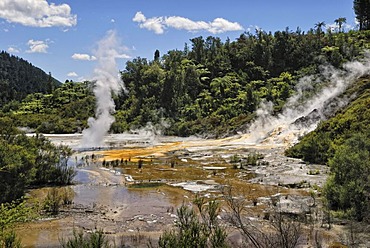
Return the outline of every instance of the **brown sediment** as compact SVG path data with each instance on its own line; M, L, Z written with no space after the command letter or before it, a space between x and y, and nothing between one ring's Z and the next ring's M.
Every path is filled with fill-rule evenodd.
M189 141L161 143L153 146L101 151L95 153L103 156L96 167L78 169L89 176L88 184L72 186L76 192L74 203L71 207L65 209L59 219L34 222L19 226L18 229L27 244L45 243L45 233L49 233L56 244L60 235L70 235L75 227L87 231L92 231L95 227L102 228L111 236L118 237L119 235L129 237L136 234L136 230L150 237L158 238L162 231L173 226L177 207L184 203L189 204L196 194L170 184L180 182L196 182L202 184L215 184L221 186L215 190L204 191L199 194L222 199L222 187L226 185L233 187L233 194L243 197L250 205L250 209L254 216L260 219L267 206L263 200L276 194L283 195L308 195L307 190L283 188L277 182L274 186L266 184L264 180L271 178L267 174L274 174L269 169L275 169L278 174L286 171L279 170L281 162L268 166L264 170L263 166L244 169L235 169L230 160L231 155L246 155L251 152L272 153L281 154L281 150L277 150L274 145L268 143L256 146L242 144L247 135L216 140L193 140ZM123 175L118 176L107 170L98 169L103 160L110 161L118 160L122 162L119 168ZM146 188L134 188L128 187L128 183L151 183L160 182L157 186ZM261 183L250 182L257 177L256 170L262 170L263 175L257 175ZM38 197L44 197L46 192L42 191L33 193ZM126 174L132 176L134 182L125 181ZM203 166L221 168L223 169L207 170ZM34 234L28 235L31 229L35 229ZM137 165L140 159L142 163L141 168ZM254 201L259 203L253 205Z

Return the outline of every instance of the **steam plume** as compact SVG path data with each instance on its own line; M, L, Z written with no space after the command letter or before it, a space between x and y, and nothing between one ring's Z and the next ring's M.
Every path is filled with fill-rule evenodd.
M340 101L335 102L334 106L328 106L328 102L338 96L346 90L350 84L360 77L370 73L370 54L366 52L364 60L359 61L349 62L344 65L342 70L336 69L330 66L322 68L322 72L320 76L314 77L312 76L301 78L296 86L296 94L289 98L281 113L276 116L272 115L273 104L268 102L263 102L257 112L257 119L250 125L250 135L248 141L254 143L267 142L266 138L272 138L274 143L287 141L291 142L295 142L298 136L313 130L317 125L319 121L326 118L325 112L330 107L337 110L347 104L344 98ZM326 81L326 86L307 100L302 101L304 94L311 89L313 84L321 83ZM296 125L295 121L302 117L305 117L306 126L300 126Z
M120 58L119 50L121 49L115 32L111 30L107 32L107 34L103 39L98 42L97 50L94 52L98 62L98 66L94 70L94 74L93 81L95 82L94 87L94 92L96 99L96 109L95 118L91 117L88 120L88 124L89 128L84 130L83 133L81 147L101 146L104 138L114 120L113 114L115 110L115 106L112 97L112 93L118 93L119 90L123 88L123 84L119 76L118 70L116 67L116 58Z

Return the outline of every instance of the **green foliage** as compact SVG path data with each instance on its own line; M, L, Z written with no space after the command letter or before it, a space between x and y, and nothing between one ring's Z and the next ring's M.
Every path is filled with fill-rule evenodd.
M236 164L237 163L241 162L241 158L238 154L234 154L230 159L230 163Z
M49 74L47 74L39 68L34 66L28 62L18 57L11 55L4 51L0 51L0 89L1 87L0 96L0 108L5 104L13 100L19 101L26 97L28 93L29 94L36 92L44 93L48 93L52 92L52 90L60 85L60 82L55 79Z
M107 248L111 247L107 238L104 234L102 230L97 230L88 234L84 234L82 231L78 232L75 230L73 230L73 237L72 237L67 240L61 239L60 243L63 248Z
M313 133L304 137L298 144L291 148L286 151L286 155L299 158L312 163L323 164L327 162L332 144L329 133L321 133L319 134Z
M355 134L342 145L337 148L333 157L329 161L329 165L331 170L331 174L324 188L324 192L330 208L336 210L343 210L350 213L355 218L360 221L364 219L370 220L369 214L370 210L369 198L370 192L370 146L369 137L364 134Z
M7 232L0 236L0 247L9 248L22 248L21 243L20 239L19 239L14 231L14 230Z
M298 144L286 151L287 155L303 158L304 160L315 163L328 163L331 173L324 188L324 192L329 208L338 211L344 211L349 217L368 221L370 208L369 201L370 187L369 182L370 162L370 109L370 92L368 88L368 81L363 79L352 89L360 96L345 109L334 117L325 122L321 123L317 129L304 137Z
M184 247L182 248L191 247L228 247L226 240L227 235L223 227L219 225L217 218L219 211L219 202L215 201L210 201L207 203L205 199L197 197L194 201L194 204L199 212L200 217L197 216L195 210L183 205L177 210L178 220L176 224L178 230L169 231L165 231L159 240L159 247L164 247L168 248L175 247Z
M21 200L22 201L7 203L1 203L0 206L0 231L1 233L10 228L13 227L14 224L19 222L23 222L33 218L35 215L34 209L26 205L26 202Z
M0 133L7 133L0 136L0 203L16 200L23 196L25 189L31 185L54 184L63 185L71 183L75 173L74 169L68 166L67 161L71 154L71 149L64 146L56 147L47 139L44 136L37 134L35 136L29 137L24 134L20 133L10 125L6 126L1 126ZM0 122L9 123L7 118L0 118Z
M320 64L331 64L338 67L345 61L353 59L361 54L362 49L367 47L369 36L359 32L349 32L327 33L323 31L324 23L318 23L315 28L305 34L299 29L294 32L287 29L273 34L257 30L255 34L244 33L235 41L227 40L223 43L218 37L198 37L191 39L191 49L187 45L184 51L170 51L161 58L151 62L141 58L137 58L127 63L126 69L121 72L122 78L129 93L116 96L117 122L113 126L115 131L146 125L148 121L159 124L164 118L170 124L165 133L185 136L196 134L223 136L238 131L240 127L248 123L254 117L254 112L262 100L273 102L275 112L280 111L285 102L294 91L294 85L297 78L309 74L317 72ZM338 19L338 25L343 25L344 19ZM322 146L330 145L323 142Z
M48 192L48 193L43 203L43 209L47 212L53 215L57 215L59 212L60 208L64 205L68 205L72 203L73 196L73 192L71 189L63 188L51 188Z
M258 30L254 33L243 33L234 42L228 39L224 42L218 37L196 37L190 40L191 44L182 50L170 50L161 57L159 51L155 52L154 60L150 61L144 58L136 58L126 63L125 69L121 71L121 77L127 90L114 96L114 101L116 106L115 121L111 128L111 132L120 132L144 126L148 123L157 124L167 123L164 134L186 136L197 134L217 137L235 133L241 130L254 118L256 110L261 101L273 102L275 114L279 112L286 101L294 92L294 86L297 78L317 72L320 64L331 64L336 67L340 67L342 63L363 55L363 49L370 48L369 41L370 35L366 32L350 31L346 34L342 28L345 19L339 18L335 21L338 26L338 32L323 32L325 23L321 22L317 23L314 28L305 33L298 29L294 31L287 29L273 33ZM43 133L71 133L78 132L87 127L87 119L94 115L95 100L92 93L93 83L89 82L77 83L67 81L58 88L50 87L50 82L45 85L53 90L36 90L23 92L22 102L8 91L0 93L4 103L0 106L4 114L13 120L16 126L27 127ZM13 78L0 79L0 85L12 90ZM318 161L327 159L328 154L324 154ZM326 147L332 145L324 142L321 146ZM52 82L51 74L46 81Z
M370 5L369 1L363 0L354 0L353 2L354 6L353 8L355 12L356 18L359 24L359 29L362 30L369 30L370 28L370 13L369 15L370 9Z
M26 205L25 201L18 201L20 202L4 203L0 203L0 247L8 247L12 248L21 247L20 241L13 229L14 224L21 222L27 221L34 218L36 215L34 209Z
M301 158L307 162L325 164L334 154L339 146L358 133L365 133L365 135L369 136L368 131L370 128L370 80L367 78L363 78L346 91L346 97L351 96L357 96L356 100L352 102L344 109L332 118L324 122L320 123L316 130L308 134L301 139L300 142L286 151L286 155Z
M92 95L91 86L88 82L80 83L66 82L60 87L54 90L52 94L46 94L36 93L28 95L21 103L13 101L6 104L3 108L3 112L7 114L8 117L12 119L17 126L28 127L42 133L71 133L78 132L87 126L87 120L89 117L94 115L94 107L95 101Z
M262 154L253 152L253 153L248 154L248 155L245 162L248 165L254 166L258 165L258 160L263 159L263 155Z

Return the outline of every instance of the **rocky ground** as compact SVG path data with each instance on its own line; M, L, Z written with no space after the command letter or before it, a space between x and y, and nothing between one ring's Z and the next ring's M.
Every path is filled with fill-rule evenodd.
M299 160L285 157L281 147L261 146L250 146L230 144L229 139L213 142L195 141L173 145L166 143L161 149L153 149L153 153L159 156L168 153L177 157L179 162L191 166L183 166L189 171L200 175L201 180L190 180L162 181L169 184L160 187L146 188L129 188L137 176L143 177L146 172L146 168L138 170L127 170L132 174L128 175L123 171L102 169L98 162L78 169L77 182L72 188L75 194L72 205L65 206L57 216L20 225L17 230L25 247L59 247L61 239L66 239L72 235L74 229L88 233L97 229L102 230L117 246L124 244L128 247L147 247L149 241L155 245L162 231L173 229L177 218L176 208L183 204L191 205L191 200L196 192L208 197L215 196L220 197L223 184L233 176L232 180L237 182L236 187L249 187L248 196L257 195L247 199L246 203L251 210L248 217L257 223L262 223L266 217L265 213L272 205L279 208L284 213L296 216L307 216L319 203L319 194L316 190L324 184L328 171L327 166L306 164ZM257 152L264 155L259 164L253 166L247 165L240 169L234 170L221 168L220 161L229 163L232 155L244 156ZM334 240L340 240L343 233L343 226L339 225L330 231L327 230L322 216L316 215L316 226L325 236L326 245ZM71 145L79 143L69 138L58 138L53 141ZM173 170L155 170L159 173L186 174L177 168ZM233 228L230 236L235 241L240 243L240 237ZM78 157L91 156L92 151L83 151ZM151 160L154 156L146 149L145 154ZM218 166L218 170L208 170L210 166ZM220 218L228 211L223 207ZM132 150L133 149L132 142L127 142ZM266 193L255 193L263 189Z

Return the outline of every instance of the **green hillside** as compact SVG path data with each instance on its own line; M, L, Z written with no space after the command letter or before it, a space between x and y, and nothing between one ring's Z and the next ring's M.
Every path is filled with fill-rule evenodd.
M370 77L368 77L362 78L346 91L342 97L352 97L353 101L345 108L340 111L333 117L326 121L320 123L316 130L308 134L301 139L300 142L286 151L287 155L304 159L306 161L313 163L326 164L330 158L332 158L336 149L344 143L345 141L358 134L364 135L370 141Z
M292 31L288 29L282 31L278 31L273 34L258 30L254 33L244 33L234 41L227 40L223 42L219 37L197 37L190 40L190 44L185 44L184 49L168 51L161 57L159 50L155 52L153 60L139 57L127 62L126 67L120 72L127 91L114 96L116 106L115 121L111 128L111 132L121 132L145 126L149 122L164 130L165 134L184 136L197 134L209 137L218 137L233 134L239 131L245 131L247 126L255 117L255 112L262 101L272 102L275 114L279 113L286 101L294 92L298 79L306 75L320 74L322 65L331 65L340 69L343 63L363 57L363 51L369 47L370 31L330 32L325 32L320 28L312 29L306 33L299 29ZM2 107L3 114L13 119L18 126L30 127L41 132L58 133L79 132L86 126L87 116L93 116L94 102L91 90L94 84L90 82L78 83L70 82L54 92L47 91L48 94L31 94L21 102L16 99ZM319 83L312 81L313 90L324 86L325 82ZM308 96L313 92L305 92Z
M15 100L19 101L25 98L29 94L37 92L42 93L50 93L54 89L60 85L60 82L53 78L51 74L47 74L39 68L35 67L30 63L21 58L11 55L4 51L0 51L0 107L9 102L10 101Z
M245 131L247 125L255 116L255 112L262 101L273 102L275 114L280 111L288 98L294 93L296 84L299 78L308 75L320 74L322 65L331 65L340 69L343 63L362 57L364 49L369 47L369 31L341 33L324 32L318 28L305 33L299 30L293 31L287 29L273 34L258 30L255 34L244 33L235 41L228 40L223 43L218 37L199 37L192 39L190 46L186 45L183 51L176 50L168 52L161 57L157 56L152 62L142 58L137 58L127 63L126 68L122 72L122 78L129 93L116 98L117 122L113 125L112 130L118 132L134 127L144 126L147 122L158 123L163 120L170 124L165 133L183 136L195 134L211 135L217 137L234 133L238 131ZM323 87L325 82L318 83L313 80L312 87ZM313 92L306 92L307 96Z
M88 82L78 83L70 82L66 82L49 94L35 93L27 95L27 97L20 102L16 101L12 101L7 104L5 104L2 110L2 114L13 120L14 125L21 127L27 127L38 132L45 133L72 133L81 132L87 125L87 120L90 116L94 116L95 100L92 91L92 84Z
M312 132L303 137L300 142L286 151L286 155L299 158L312 163L329 164L331 173L327 182L324 188L324 193L328 202L328 207L333 210L344 211L348 218L355 218L360 221L363 220L370 221L370 129L370 78L369 76L362 78L344 93L347 97L352 96L353 100L347 107L328 120L323 122Z

